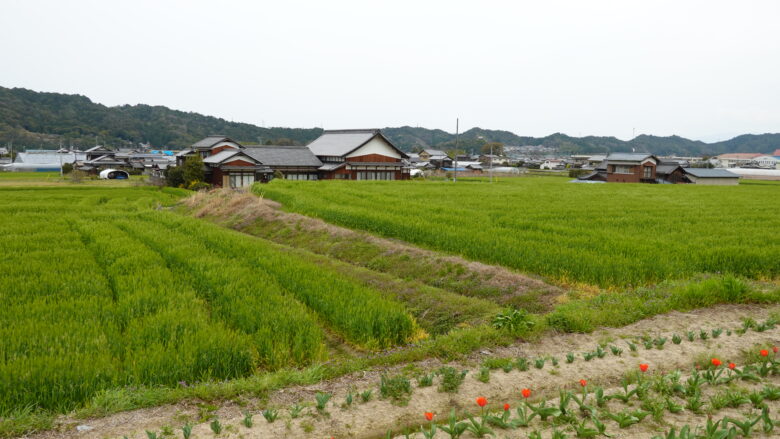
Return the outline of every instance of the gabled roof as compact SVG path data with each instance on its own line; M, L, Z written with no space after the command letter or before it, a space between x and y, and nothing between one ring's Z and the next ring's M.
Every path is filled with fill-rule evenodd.
M670 174L676 170L677 169L682 167L678 164L661 164L656 166L656 174L662 174L666 175Z
M228 137L219 135L213 135L205 138L193 144L192 147L194 149L208 149L217 144L218 143L226 141L235 143L241 145L235 141Z
M91 148L90 148L83 152L87 152L104 151L110 151L102 146L96 146Z
M739 178L739 175L728 171L724 169L694 168L683 168L686 173L698 178Z
M125 160L116 158L113 155L107 154L91 160L85 161L85 163L94 164L120 164L125 163Z
M404 158L408 157L405 153L396 147L383 135L379 129L358 129L354 130L330 130L324 131L322 135L309 144L308 147L315 156L345 156L358 149L374 138L379 136L383 139Z
M181 151L180 151L175 154L176 157L182 157L191 154L193 151L190 149L185 149Z
M655 158L652 154L646 153L611 153L605 158L611 162L641 162L649 158Z
M447 154L443 151L435 149L425 149L422 151L432 156L447 156Z
M243 152L263 164L269 166L307 166L318 167L322 166L322 162L305 146L258 146L246 146Z
M206 158L202 160L206 164L218 164L240 153L240 150L231 149L227 149L219 152Z

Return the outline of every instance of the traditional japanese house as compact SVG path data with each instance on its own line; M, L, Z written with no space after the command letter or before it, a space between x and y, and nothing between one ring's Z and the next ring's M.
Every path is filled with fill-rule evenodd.
M410 178L409 169L402 161L409 157L402 151L396 147L383 135L379 129L366 129L362 130L332 130L326 131L318 138L308 145L309 150L324 164L319 168L321 179L372 180L401 180Z

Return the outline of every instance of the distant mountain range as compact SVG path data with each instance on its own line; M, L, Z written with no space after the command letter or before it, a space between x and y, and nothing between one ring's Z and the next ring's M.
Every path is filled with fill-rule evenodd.
M21 88L0 88L0 145L4 146L11 141L17 147L40 148L55 148L59 145L89 147L98 143L113 147L132 147L142 143L149 143L155 147L183 148L210 134L223 134L245 143L287 143L306 144L321 135L322 129L267 128L245 123L230 122L220 118L170 109L164 106L128 105L109 107L92 102L89 98L79 95L37 92ZM706 143L676 136L664 137L641 135L629 141L597 136L574 137L559 133L543 137L520 136L508 131L473 128L459 135L457 148L477 151L485 142L499 142L509 146L537 145L556 148L562 153L596 153L626 151L648 152L664 155L715 155L727 152L747 152L770 153L780 147L780 133L753 135L742 135L726 141ZM400 148L407 151L423 148L451 149L455 147L455 135L442 130L403 126L384 129L385 134Z

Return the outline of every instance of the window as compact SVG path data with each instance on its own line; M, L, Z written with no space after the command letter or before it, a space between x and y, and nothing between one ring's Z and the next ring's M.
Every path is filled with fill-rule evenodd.
M395 172L379 171L362 171L357 173L357 180L395 180Z
M632 167L627 165L614 165L614 173L619 174L632 174L631 169L632 171Z
M285 179L290 180L317 180L317 175L315 174L308 174L304 173L300 174L291 173L293 174L287 173L289 174L285 174Z
M232 173L229 175L230 187L232 188L247 187L254 183L255 179L253 173Z
M644 175L643 173L645 179L650 179L654 177L652 176L653 170L651 166L644 166L643 171L644 171Z

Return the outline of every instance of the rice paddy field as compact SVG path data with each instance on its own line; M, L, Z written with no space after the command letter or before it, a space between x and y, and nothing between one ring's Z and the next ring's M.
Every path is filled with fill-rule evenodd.
M153 188L112 188L64 186L53 188L0 188L0 221L2 225L0 290L0 418L29 407L66 413L104 390L132 386L162 386L245 377L261 371L301 367L327 360L326 337L367 350L387 348L407 342L416 332L415 322L402 305L330 271L276 250L268 243L204 222L172 213L165 208L185 195L185 191Z
M509 398L520 380L528 380L528 365L509 382L496 375L489 385L489 366L500 355L534 360L535 381L558 380L539 391L545 400L576 378L575 355L589 363L591 345L601 344L605 328L635 327L625 361L613 349L614 363L592 371L590 378L615 387L618 371L635 367L634 360L668 362L662 348L668 334L658 332L679 318L688 319L674 331L703 334L696 355L718 350L736 358L743 347L760 342L762 349L779 343L775 330L780 314L768 308L780 302L780 216L776 212L779 184L744 184L734 187L622 185L572 185L557 177L505 179L492 184L479 179L450 182L277 182L253 187L254 192L282 205L245 193L218 191L193 195L190 191L99 181L75 185L51 175L0 178L0 242L0 437L39 434L39 438L180 437L194 427L198 437L399 437L413 422L410 411L436 410L442 423L454 404L465 417L466 398L490 390L489 399ZM736 334L740 320L757 318L726 346L705 337L700 321L715 322ZM413 388L429 387L435 378L440 390L450 379L465 384L467 391L418 390L419 397L408 400ZM393 383L408 389L406 409L386 393L391 372ZM720 304L738 304L739 317L729 309L677 316ZM680 350L673 359L677 368L686 366L693 351ZM649 333L661 344L638 353L630 345L648 342ZM251 412L261 413L268 423L252 431ZM92 432L78 431L76 424L102 424ZM146 408L164 416L126 412ZM381 240L360 231L408 242ZM564 339L572 352L559 351ZM303 218L279 208L321 219ZM657 315L669 322L652 322Z
M671 279L685 279L701 273L727 273L754 279L776 279L780 274L780 213L780 185L767 182L727 186L612 184L571 184L565 177L505 178L492 184L483 179L460 180L456 185L449 181L406 182L338 182L317 183L278 181L254 187L256 193L281 203L286 210L312 216L340 226L362 230L476 260L542 276L556 283L568 284L585 283L603 287L622 287L652 284Z

